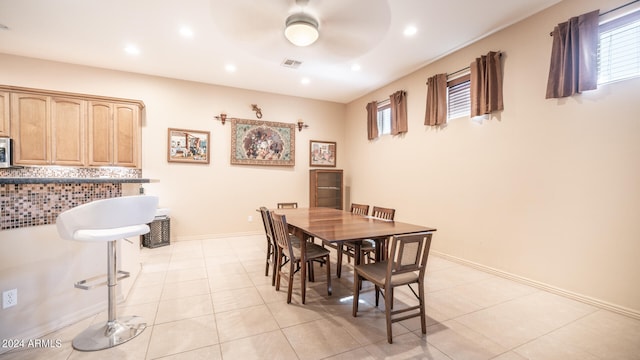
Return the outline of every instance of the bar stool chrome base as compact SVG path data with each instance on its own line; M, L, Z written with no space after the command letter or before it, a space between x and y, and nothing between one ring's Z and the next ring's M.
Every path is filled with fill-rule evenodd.
M136 316L128 316L116 320L107 322L103 324L97 324L88 328L74 338L72 342L73 348L80 351L95 351L110 348L126 342L141 334L146 327L146 323L142 317Z

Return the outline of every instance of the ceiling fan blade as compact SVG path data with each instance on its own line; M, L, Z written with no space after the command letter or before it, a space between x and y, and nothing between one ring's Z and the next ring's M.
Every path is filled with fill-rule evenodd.
M389 28L391 20L387 2L379 0L354 0L348 4L332 2L322 2L323 7L317 10L322 13L319 30L320 34L318 45L323 47L326 51L334 55L347 58L353 58L365 53L382 41ZM367 11L356 11L357 7L367 9Z
M249 41L253 42L260 41L260 37L264 34L275 33L281 32L284 25L284 19L291 5L291 0L278 0L262 1L258 6L254 0L210 0L212 20L217 28L227 37L236 41Z

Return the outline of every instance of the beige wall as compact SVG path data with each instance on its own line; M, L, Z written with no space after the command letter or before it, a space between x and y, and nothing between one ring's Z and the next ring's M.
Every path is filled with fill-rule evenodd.
M145 186L147 193L160 196L162 206L171 208L173 241L262 231L256 208L261 205L274 206L277 201L295 201L308 206L308 140L338 141L338 168L344 168L351 201L397 208L397 219L439 228L432 249L460 259L612 306L640 316L640 265L636 258L640 251L640 168L637 161L640 154L640 104L637 100L640 78L603 86L598 90L564 100L544 100L551 41L548 32L560 21L595 8L610 9L625 1L569 0L459 51L347 105L22 58L0 54L0 83L12 85L144 100L147 107L143 135L143 176L160 180ZM82 263L88 258L102 256L102 249L88 250L58 239L53 227L0 231L0 290L19 286L19 306L1 311L2 337L18 338L79 318L83 313L95 311L87 297L74 296L73 283L91 269ZM422 126L425 106L425 80L435 73L457 71L488 50L503 50L505 111L479 124L464 118L453 120L445 128L433 129ZM311 127L296 134L296 166L292 168L229 166L230 127L213 120L213 116L223 111L234 117L254 119L251 103L260 105L266 121L295 122L301 117ZM400 88L408 91L409 133L400 137L383 137L373 142L366 141L365 102L383 99ZM211 131L211 163L207 165L168 164L165 157L168 127ZM100 292L91 296L102 299Z
M544 100L552 38L548 35L556 23L597 8L608 10L627 1L567 1L465 48L348 105L346 136L349 140L343 147L349 155L346 165L352 201L397 208L396 219L438 228L432 249L458 258L600 302L612 304L637 316L640 312L640 263L637 258L640 253L640 128L639 78L606 85L597 90L563 100ZM454 119L441 129L424 127L426 79L436 73L451 72L464 68L475 58L491 50L502 50L504 66L504 111L479 124L466 118ZM398 137L386 136L371 142L366 140L365 103L383 99L400 88L408 93L409 133Z
M280 201L296 201L302 206L308 206L309 140L337 141L338 145L338 168L343 166L344 153L340 153L344 138L345 105L341 104L149 76L43 61L0 54L0 84L143 100L146 105L142 136L143 177L160 180L144 186L147 193L160 196L160 206L171 208L172 241L216 237L231 234L255 233L263 231L260 215L255 210L262 205L273 207ZM0 231L0 291L18 287L19 305L0 311L0 338L22 338L41 335L46 331L105 308L106 292L101 290L82 292L73 288L73 282L107 271L103 264L106 249L60 240L53 226ZM256 120L250 104L257 104L262 110L263 120L294 123L301 119L311 127L296 132L296 167L230 166L231 126L214 120L214 116L223 111L234 117ZM167 162L167 131L168 127L211 131L211 160L209 166Z

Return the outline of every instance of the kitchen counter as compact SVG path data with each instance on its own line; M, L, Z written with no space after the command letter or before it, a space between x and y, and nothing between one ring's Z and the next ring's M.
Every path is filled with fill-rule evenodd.
M99 184L106 184L104 183L112 184L135 183L147 183L151 182L150 179L136 178L110 178L106 177L88 178L44 178L22 177L0 177L0 184L80 184L84 183Z

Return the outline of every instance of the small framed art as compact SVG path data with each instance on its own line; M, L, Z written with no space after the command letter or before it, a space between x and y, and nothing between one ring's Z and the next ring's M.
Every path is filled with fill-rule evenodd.
M310 140L310 166L315 167L336 167L336 142L319 141L315 140Z
M209 144L210 132L205 131L169 128L168 131L168 162L198 163L203 164L209 164Z

